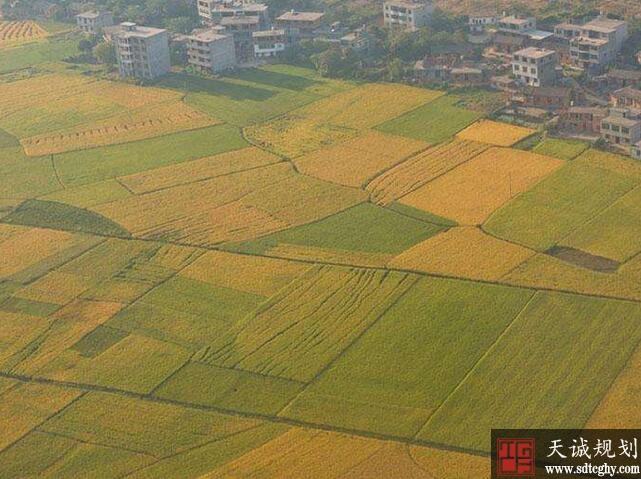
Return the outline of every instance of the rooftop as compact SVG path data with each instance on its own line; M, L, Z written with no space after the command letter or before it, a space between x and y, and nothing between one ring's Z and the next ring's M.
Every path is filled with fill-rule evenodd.
M214 30L209 29L205 30L198 30L194 31L192 35L188 36L189 39L204 42L211 42L228 38L228 36L221 34Z
M253 32L252 35L255 38L260 38L276 36L281 36L285 35L285 31L281 29L275 29L273 30L268 30Z
M581 25L576 24L568 22L563 22L561 23L556 25L555 28L563 29L568 30L579 30L582 28Z
M523 56L528 58L532 58L536 59L543 58L557 54L555 51L541 48L529 47L518 51L514 53L514 56Z
M615 97L624 97L631 98L639 100L641 100L641 90L629 87L625 87L614 92L611 94Z
M500 22L504 23L508 23L518 25L523 25L533 20L533 18L523 18L512 15L511 16L507 16L500 19Z
M586 29L606 33L614 31L627 23L624 21L605 18L597 18L585 24L582 28Z
M550 37L554 35L552 32L550 32L542 30L535 29L533 30L528 30L525 35L529 36L532 40L543 40Z
M159 34L163 34L167 32L167 30L157 28L141 26L131 22L124 22L119 25L110 27L107 27L106 31L110 34L125 38L130 37L140 37L149 38Z
M602 120L603 122L629 128L631 128L641 124L641 122L638 120L631 119L620 116L613 116L611 115Z
M575 106L567 108L568 113L583 114L598 114L607 115L607 109L602 107Z
M316 21L320 19L325 15L321 12L304 12L290 11L283 14L277 18L277 20L284 21Z
M258 17L248 16L231 16L229 17L225 17L221 19L220 24L224 26L233 25L254 25L259 24L260 21Z
M110 12L102 11L87 11L76 15L77 17L91 19L95 19L101 16L101 15L110 14Z
M386 0L384 5L389 5L404 8L406 8L413 9L411 8L422 7L432 2L423 1L423 2L419 1L405 0Z

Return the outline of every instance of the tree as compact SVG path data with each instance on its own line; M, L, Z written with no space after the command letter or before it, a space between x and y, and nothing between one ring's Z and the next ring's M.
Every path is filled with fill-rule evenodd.
M87 54L91 53L94 43L91 39L84 38L78 41L78 50L83 53Z
M99 63L107 65L114 65L117 59L115 49L113 43L109 42L101 42L95 46L93 50L93 54Z

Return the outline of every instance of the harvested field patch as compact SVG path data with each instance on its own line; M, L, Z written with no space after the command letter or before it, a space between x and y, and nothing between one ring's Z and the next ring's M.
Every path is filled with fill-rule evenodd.
M366 186L372 196L373 200L379 204L386 205L420 187L481 153L489 147L480 143L458 140L431 148L410 158L387 171L374 179Z
M410 290L385 312L378 321L287 408L281 414L288 417L358 430L412 437L432 413L443 401L532 296L531 292L516 288L434 278L421 278Z
M197 354L195 360L210 364L239 369L303 382L311 380L328 362L332 360L413 284L416 279L405 274L366 270L325 267L317 267L296 280L261 307L251 316L236 325L224 336Z
M205 282L212 285L260 295L267 297L275 294L309 269L309 265L276 259L253 256L240 255L219 251L213 251L206 253L193 263L180 272L181 276Z
M509 147L535 133L535 131L527 128L509 124L483 119L473 124L457 134L460 139L487 143L498 146Z
M487 434L488 428L513 427L581 428L589 418L611 383L615 379L638 344L641 334L638 325L641 314L641 307L634 303L583 297L568 294L539 292L515 319L506 332L488 351L430 419L419 434L420 438L488 452ZM502 399L507 393L516 400L505 403ZM464 423L471 413L475 421ZM534 366L541 374L531 375ZM502 385L499 389L490 386L498 382ZM504 407L493 407L500 401ZM559 369L558 364L567 365Z
M409 156L430 146L420 141L374 132L368 132L353 139L305 155L297 159L295 163L300 171L305 174L336 183L348 186L359 187L382 171L388 169Z
M278 157L256 147L250 147L238 150L160 168L150 170L119 178L120 181L136 194L141 194L172 187L209 179L242 171L269 165L282 160Z
M0 21L0 47L7 43L21 42L39 39L47 36L47 31L35 22L30 20L24 21Z
M345 127L320 122L302 117L293 116L289 115L269 122L252 126L245 128L245 134L252 142L261 147L289 158L296 158L309 152L324 148L348 139L356 135L356 131Z
M483 115L479 112L470 110L455 106L461 100L455 96L446 95L378 126L378 130L387 133L404 136L433 143L440 143L452 137L458 132L477 120Z
M397 256L389 262L389 266L396 268L453 276L484 280L497 280L534 255L533 251L492 237L473 227L457 227L441 233L413 247Z
M616 158L607 158L604 162L594 157L589 152L568 163L557 171L495 212L485 225L486 229L494 235L543 251L547 250L584 225L599 213L605 211L619 199L639 184L638 172L624 161ZM597 253L586 248L588 252Z
M491 148L445 174L439 177L401 198L400 202L456 221L461 224L472 225L482 224L492 213L512 198L525 191L563 165L563 161L527 152L509 149Z
M421 106L442 96L442 92L434 91L397 84L366 84L312 103L295 111L295 114L302 116L320 123L329 123L351 128L364 129L373 127Z

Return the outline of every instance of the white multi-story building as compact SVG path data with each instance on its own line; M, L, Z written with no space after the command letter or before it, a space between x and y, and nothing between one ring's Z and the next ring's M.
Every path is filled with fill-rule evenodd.
M234 0L197 0L198 13L203 23L209 25L219 24L222 18L228 17L243 16L258 17L261 27L265 28L269 23L269 19L268 6L261 3L255 3L250 1Z
M514 53L512 61L512 72L518 82L531 86L538 87L551 85L555 83L557 76L556 70L558 59L557 55L555 51L540 48L530 47L518 51Z
M200 30L187 37L187 46L188 60L189 64L201 70L210 72L217 73L233 68L236 64L236 58L234 41L232 36L222 35L213 30Z
M389 0L384 3L384 18L384 25L388 27L394 27L401 28L412 31L428 25L434 10L433 3L429 0L422 1L408 0Z
M631 157L637 160L641 160L641 142L638 142L632 146L631 149L630 153Z
M101 32L103 28L111 26L114 24L113 16L111 12L105 11L88 11L76 15L77 26L85 33L95 35Z
M599 73L615 60L617 54L621 49L625 41L628 37L628 24L624 21L615 20L604 18L598 18L581 26L580 34L570 39L570 57L574 65L588 71Z
M601 121L601 136L610 143L620 145L631 147L641 141L641 121L632 117L631 119L629 110L623 109L610 109L610 115Z
M497 25L498 21L498 16L494 14L488 13L478 13L469 15L468 20L468 28L471 33L475 34L479 34L484 33L489 26L493 26Z
M280 29L273 29L275 30L270 30L254 32L252 33L254 48L254 54L256 58L274 57L286 50L287 39L285 30Z
M532 17L521 17L512 15L510 16L505 16L498 21L498 30L503 33L525 35L532 30L536 30L537 26L536 18Z
M322 12L307 12L291 10L280 15L276 20L277 28L285 31L290 41L300 38L310 38L314 36L314 32L321 27L324 15Z
M108 33L114 43L121 76L145 79L152 79L168 73L171 69L168 32L163 29L141 26L127 21L117 26L107 27Z

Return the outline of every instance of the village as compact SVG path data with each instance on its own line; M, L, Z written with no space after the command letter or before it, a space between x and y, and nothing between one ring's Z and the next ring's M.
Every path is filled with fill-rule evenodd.
M637 54L635 66L621 60L621 52L629 38L628 22L599 15L592 18L569 19L554 25L539 26L535 17L502 12L470 11L466 16L465 43L447 43L430 48L403 76L402 81L438 88L480 88L502 93L501 107L492 112L503 120L540 129L557 136L591 141L604 148L641 160L641 53ZM101 37L113 44L119 72L122 77L152 80L172 71L172 49L180 52L181 62L194 72L215 75L234 69L254 66L268 62L282 62L284 56L304 42L323 43L365 62L375 39L369 24L350 30L339 21L328 22L323 11L298 11L272 12L268 5L247 0L197 0L192 4L202 25L188 35L125 21L117 24L111 12L91 9L92 3L75 3L77 27L88 36ZM378 23L390 30L417 33L431 24L435 9L430 0L391 0L384 2ZM47 2L41 2L43 12L47 11Z

